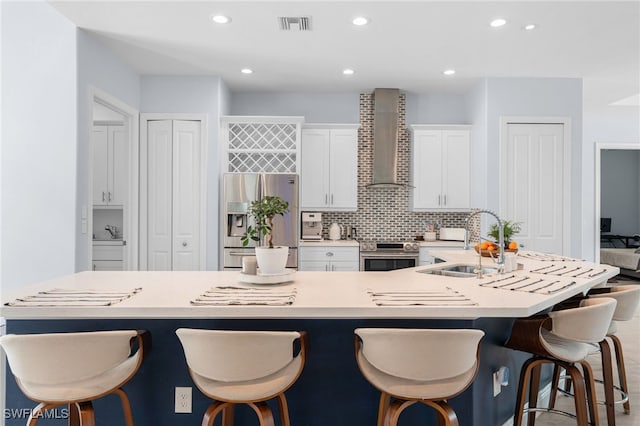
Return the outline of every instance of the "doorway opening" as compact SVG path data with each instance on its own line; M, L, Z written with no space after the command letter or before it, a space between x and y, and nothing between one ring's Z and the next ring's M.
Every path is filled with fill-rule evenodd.
M94 87L89 87L89 106L92 112L89 116L88 131L90 136L89 175L89 205L85 212L83 208L83 222L86 219L89 269L121 270L138 270L138 216L139 212L138 201L139 196L138 183L138 160L139 144L138 139L139 125L138 120L139 112L118 99ZM114 253L113 248L99 248L94 256L94 245L98 241L97 245L119 244L117 260L100 258L102 252Z
M594 255L595 263L600 263L600 254L603 243L609 247L618 247L622 248L636 243L634 236L640 233L640 144L608 143L596 143L595 162L595 209ZM631 237L627 239L612 238L612 236ZM609 185L609 181L615 181L614 185ZM622 177L626 174L632 178Z

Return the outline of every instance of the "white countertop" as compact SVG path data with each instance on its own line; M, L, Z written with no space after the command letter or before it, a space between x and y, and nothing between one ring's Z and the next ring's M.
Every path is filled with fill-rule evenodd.
M384 272L295 272L294 282L278 285L278 289L296 287L297 295L294 304L286 306L192 306L189 302L214 286L250 286L238 282L239 272L220 271L166 272L139 271L107 272L83 272L32 285L12 294L5 294L0 314L8 319L150 318L405 318L472 319L482 317L526 317L548 308L561 301L602 283L619 273L619 268L584 262L566 262L607 271L593 278L574 278L552 277L563 282L577 281L570 288L548 295L483 287L478 285L491 279L459 278L418 273L419 270L438 268L441 264ZM72 289L130 289L141 286L142 291L132 297L112 306L90 307L4 307L4 303L20 297L55 288ZM475 302L476 306L375 306L367 291L427 290L456 290ZM478 258L473 251L443 250L438 256L454 262L476 263ZM514 273L519 276L550 263L518 258L526 269ZM486 258L485 266L490 266L491 260Z
M464 241L446 240L436 240L434 241L419 241L419 246L422 247L458 247L462 249L464 246Z
M359 242L356 240L332 240L327 239L323 240L299 240L299 247L359 247Z

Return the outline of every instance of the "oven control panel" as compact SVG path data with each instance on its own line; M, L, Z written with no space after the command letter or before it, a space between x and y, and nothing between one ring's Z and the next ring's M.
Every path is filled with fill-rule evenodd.
M419 251L419 247L418 243L414 242L387 242L365 241L360 241L360 252L382 252L405 253L415 253Z

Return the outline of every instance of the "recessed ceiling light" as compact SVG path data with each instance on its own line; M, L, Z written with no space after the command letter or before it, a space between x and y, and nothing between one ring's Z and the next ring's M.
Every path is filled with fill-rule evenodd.
M368 24L369 23L369 19L365 17L361 16L354 18L352 21L353 24L357 26L363 26Z
M490 22L490 26L495 28L500 27L505 25L507 21L505 19L501 18L497 18Z
M230 18L224 15L220 15L218 14L216 15L212 15L211 18L212 21L219 24L225 24L230 22L231 20Z
M528 31L536 29L537 26L534 24L528 24L524 26L524 29Z
M443 70L443 74L449 76L453 75L457 72L453 69L448 69L444 71Z
M352 75L356 72L352 69L347 68L342 71L343 75Z
M243 68L242 70L241 68L241 73L246 74L252 74L253 72L253 70L249 68Z

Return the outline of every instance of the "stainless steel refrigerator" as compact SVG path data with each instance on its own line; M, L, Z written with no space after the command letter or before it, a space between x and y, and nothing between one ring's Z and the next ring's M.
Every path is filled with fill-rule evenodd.
M240 269L243 256L254 254L255 242L251 241L248 247L243 248L241 238L246 231L248 225L253 224L253 219L248 216L247 212L252 202L259 200L268 195L281 197L289 203L289 213L274 218L274 225L275 231L273 241L274 245L284 245L290 247L287 268L297 268L298 222L299 218L298 205L298 175L294 174L227 173L223 175L223 192L221 214L222 237L223 269L228 270Z

